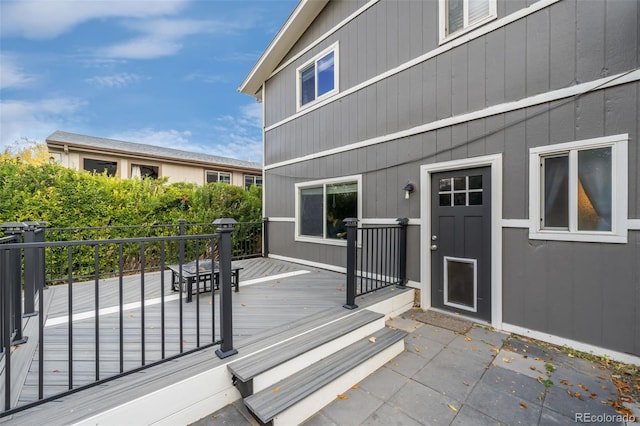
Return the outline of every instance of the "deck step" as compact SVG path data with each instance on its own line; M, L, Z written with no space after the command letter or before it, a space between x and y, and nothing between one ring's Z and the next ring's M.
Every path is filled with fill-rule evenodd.
M385 328L329 356L253 395L245 398L244 402L251 413L263 424L299 424L318 411L348 389L362 380L404 350L404 339L407 333L400 330Z
M229 370L234 378L234 383L244 398L267 387L286 376L290 375L364 337L384 328L384 315L366 310L360 310L351 315L329 322L288 340L282 343L228 365Z

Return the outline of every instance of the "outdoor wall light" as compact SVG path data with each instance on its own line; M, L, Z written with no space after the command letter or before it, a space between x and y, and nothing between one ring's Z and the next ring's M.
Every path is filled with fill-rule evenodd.
M409 199L410 195L414 190L415 189L413 184L410 182L409 182L404 186L403 191L405 191L405 199Z

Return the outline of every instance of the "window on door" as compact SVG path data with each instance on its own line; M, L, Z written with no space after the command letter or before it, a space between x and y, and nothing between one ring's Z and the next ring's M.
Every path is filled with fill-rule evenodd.
M627 153L627 141L625 137L603 138L531 149L530 160L531 168L530 185L531 215L535 222L529 238L545 239L614 242L626 241L626 229L627 179L626 175Z

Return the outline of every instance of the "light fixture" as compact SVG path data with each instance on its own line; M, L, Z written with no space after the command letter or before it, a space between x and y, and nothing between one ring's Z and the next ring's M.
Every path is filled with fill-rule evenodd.
M405 191L405 199L409 199L410 195L414 190L415 189L413 184L410 182L409 182L404 186L403 191Z

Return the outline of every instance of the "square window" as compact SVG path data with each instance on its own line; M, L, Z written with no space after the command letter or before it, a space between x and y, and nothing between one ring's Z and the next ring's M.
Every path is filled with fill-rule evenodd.
M619 242L627 242L626 216L627 212L627 134L530 149L530 213L531 221L529 238L540 239L576 241Z
M353 177L306 183L296 185L296 221L297 225L296 240L324 242L331 244L331 241L346 240L346 228L343 220L350 217L358 218L360 213L360 176Z
M298 82L298 108L309 105L318 100L336 93L338 89L338 46L335 44L315 57L297 70Z
M497 17L497 9L496 0L440 0L440 5L439 9L440 17L440 39L443 41L467 32L483 24L488 21Z

